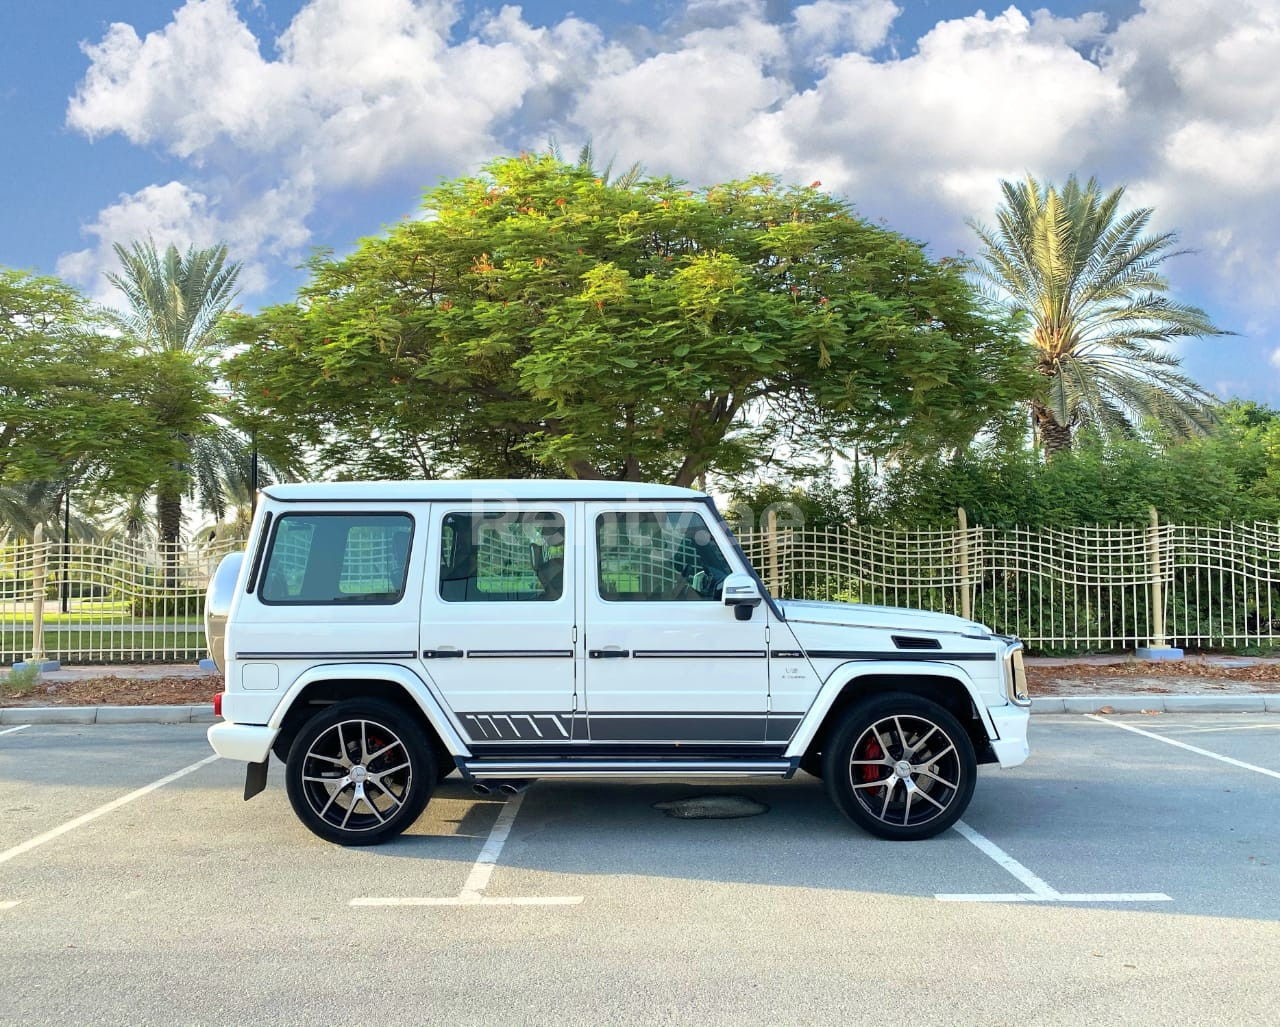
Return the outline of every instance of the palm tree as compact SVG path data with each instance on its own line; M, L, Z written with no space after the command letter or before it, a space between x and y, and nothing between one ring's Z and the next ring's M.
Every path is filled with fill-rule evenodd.
M151 239L126 248L116 243L114 248L122 267L121 274L108 274L108 279L124 294L130 312L117 318L120 328L134 337L145 350L157 354L180 354L205 371L210 382L225 345L219 324L235 295L241 264L228 262L226 244L203 249L188 248L184 255L172 244L161 255ZM247 445L241 435L208 413L202 418L198 431L181 431L178 437L186 456L174 466L159 469L154 490L159 541L170 548L178 541L181 530L183 497L190 496L221 517L226 509L224 485L243 464Z
M1177 437L1202 433L1214 423L1216 398L1180 371L1180 361L1163 347L1174 340L1224 334L1201 309L1173 302L1164 295L1169 285L1158 269L1164 260L1175 255L1176 233L1144 234L1153 211L1147 207L1121 213L1122 186L1104 195L1093 177L1083 187L1072 174L1061 191L1030 176L1023 182L1001 181L1004 198L994 230L970 221L984 247L976 271L992 297L1030 322L1030 344L1045 387L1030 406L1035 429L1048 458L1071 447L1074 428L1091 425L1106 434L1132 432L1135 424L1149 418Z

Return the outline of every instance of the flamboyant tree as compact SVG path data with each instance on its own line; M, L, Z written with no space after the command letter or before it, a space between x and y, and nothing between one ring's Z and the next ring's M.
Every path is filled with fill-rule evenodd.
M513 474L690 482L706 471L734 472L758 462L786 440L885 452L959 444L1025 393L1026 383L1016 336L987 315L957 263L930 260L921 246L858 216L846 202L812 187L785 186L765 175L695 190L670 179L629 176L615 182L547 155L496 160L480 175L447 182L426 194L423 218L404 221L341 259L318 256L298 300L234 322L230 336L245 347L228 371L263 413L298 430L334 470L379 475Z

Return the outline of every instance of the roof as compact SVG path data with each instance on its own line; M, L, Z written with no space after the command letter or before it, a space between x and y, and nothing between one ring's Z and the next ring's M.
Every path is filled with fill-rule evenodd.
M466 479L462 480L378 481L356 481L274 484L261 490L266 496L282 502L355 501L467 501L538 500L685 500L705 498L705 493L677 486L621 481L575 480Z

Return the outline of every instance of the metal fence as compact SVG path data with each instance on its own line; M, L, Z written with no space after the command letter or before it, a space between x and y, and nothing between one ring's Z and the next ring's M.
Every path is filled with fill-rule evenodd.
M1001 530L966 526L962 515L954 529L907 532L849 526L763 530L740 535L744 550L776 596L883 604L956 613L1025 639L1031 649L1044 653L1098 651L1169 645L1208 649L1246 650L1280 645L1280 525L1273 523L1201 525L1160 525L1154 515L1150 527L1091 527Z
M60 660L67 663L192 662L204 656L203 595L213 571L225 553L244 547L236 540L194 546L146 547L123 542L100 544L42 540L38 535L34 541L0 545L0 665L32 658Z
M767 520L764 529L740 533L744 550L776 596L872 603L958 613L1023 638L1032 650L1045 653L1113 650L1167 644L1206 649L1250 650L1280 645L1280 524L1161 525L1155 520L1146 528L1091 527L1001 530L968 526L961 517L954 528L909 532L851 526L781 528ZM220 558L244 543L227 541L164 551L121 543L105 545L40 541L0 546L0 665L38 655L71 663L190 662L204 656L203 595Z

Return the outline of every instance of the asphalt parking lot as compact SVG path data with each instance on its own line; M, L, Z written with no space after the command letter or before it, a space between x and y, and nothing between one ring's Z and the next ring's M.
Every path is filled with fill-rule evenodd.
M289 809L278 766L264 795L242 802L243 766L210 758L201 724L0 727L0 1021L7 1023L733 1024L870 1023L909 1024L1274 1023L1280 1021L1280 714L1035 717L1030 763L1011 772L985 768L963 826L927 843L894 844L863 835L837 815L815 779L702 787L671 783L541 782L511 804L475 797L461 781L447 781L410 834L381 849L338 849L308 834ZM665 799L727 793L747 795L770 807L762 816L733 820L674 820L651 808Z

